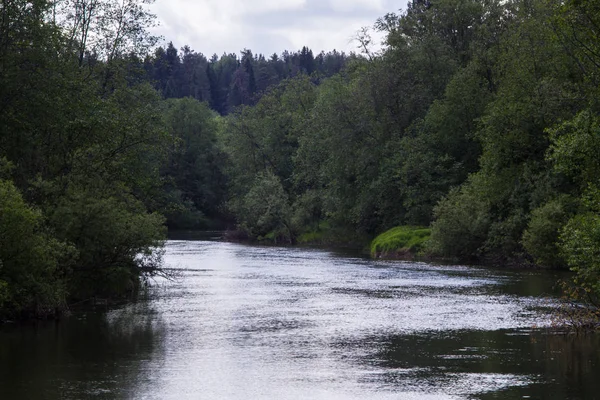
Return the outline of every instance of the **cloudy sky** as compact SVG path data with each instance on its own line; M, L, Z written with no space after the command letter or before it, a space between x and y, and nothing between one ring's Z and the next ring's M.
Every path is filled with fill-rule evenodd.
M295 51L306 45L316 53L335 49L348 52L356 49L356 43L351 39L361 27L372 26L377 18L389 12L397 12L408 1L388 0L157 0L152 6L152 11L157 14L161 26L154 31L179 48L187 44L194 50L209 56L213 54L238 53L246 47L256 53L268 55L286 50Z

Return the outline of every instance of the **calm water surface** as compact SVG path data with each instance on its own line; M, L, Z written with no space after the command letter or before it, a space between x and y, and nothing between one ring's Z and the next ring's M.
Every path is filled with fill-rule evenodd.
M5 326L0 329L0 399L373 399L600 399L600 338L596 335L578 336L551 335L544 329L549 323L546 306L551 302L552 287L556 276L545 272L502 271L477 268L402 262L377 262L321 250L289 248L265 248L206 241L172 241L167 244L166 263L181 275L176 282L156 282L146 301L106 312L79 313L62 322L23 326Z

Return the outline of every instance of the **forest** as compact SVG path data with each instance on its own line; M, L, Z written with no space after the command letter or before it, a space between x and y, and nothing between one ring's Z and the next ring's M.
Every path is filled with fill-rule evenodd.
M371 51L368 30L356 36L359 53L323 52L316 55L308 48L266 57L245 48L241 53L207 57L185 46L178 50L172 42L163 48L149 30L157 21L141 0L1 0L0 9L0 319L58 316L74 303L96 298L131 298L153 276L168 274L160 262L167 229L231 229L230 237L280 244L329 243L363 246L380 234L399 240L396 251L412 240L421 256L464 263L571 269L575 275L565 291L599 309L600 285L600 4L592 0L413 0L402 11L379 17L372 28L386 35L383 50Z

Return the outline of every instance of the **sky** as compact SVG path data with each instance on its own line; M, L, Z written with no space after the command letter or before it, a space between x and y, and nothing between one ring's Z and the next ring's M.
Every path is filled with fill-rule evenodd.
M389 12L397 12L408 1L387 0L156 0L150 9L157 15L160 25L151 32L164 36L165 43L171 41L178 49L188 44L191 49L210 57L212 54L237 53L246 48L251 50L256 54L270 55L274 53L280 54L285 50L296 51L307 45L316 54L323 50L327 52L334 49L347 52L357 51L357 44L352 39L361 27L371 27L377 18ZM373 37L377 50L382 35L374 33Z

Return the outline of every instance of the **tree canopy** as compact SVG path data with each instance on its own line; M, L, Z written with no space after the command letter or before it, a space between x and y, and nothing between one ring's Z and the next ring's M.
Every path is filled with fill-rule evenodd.
M159 39L148 33L155 20L143 0L71 0L58 2L18 0L1 3L0 18L0 318L53 314L73 302L97 297L118 298L133 296L145 278L161 273L160 248L168 229L200 229L233 224L251 239L288 244L311 237L344 242L372 237L398 226L431 227L431 236L418 247L432 256L479 263L535 265L574 270L578 285L597 300L600 295L600 196L599 43L600 9L595 1L579 0L414 0L402 12L385 14L373 26L386 36L382 52L369 53L367 29L358 35L366 55L332 52L316 54L309 48L264 57L249 50L208 57L185 46L178 50L172 42L156 48Z

